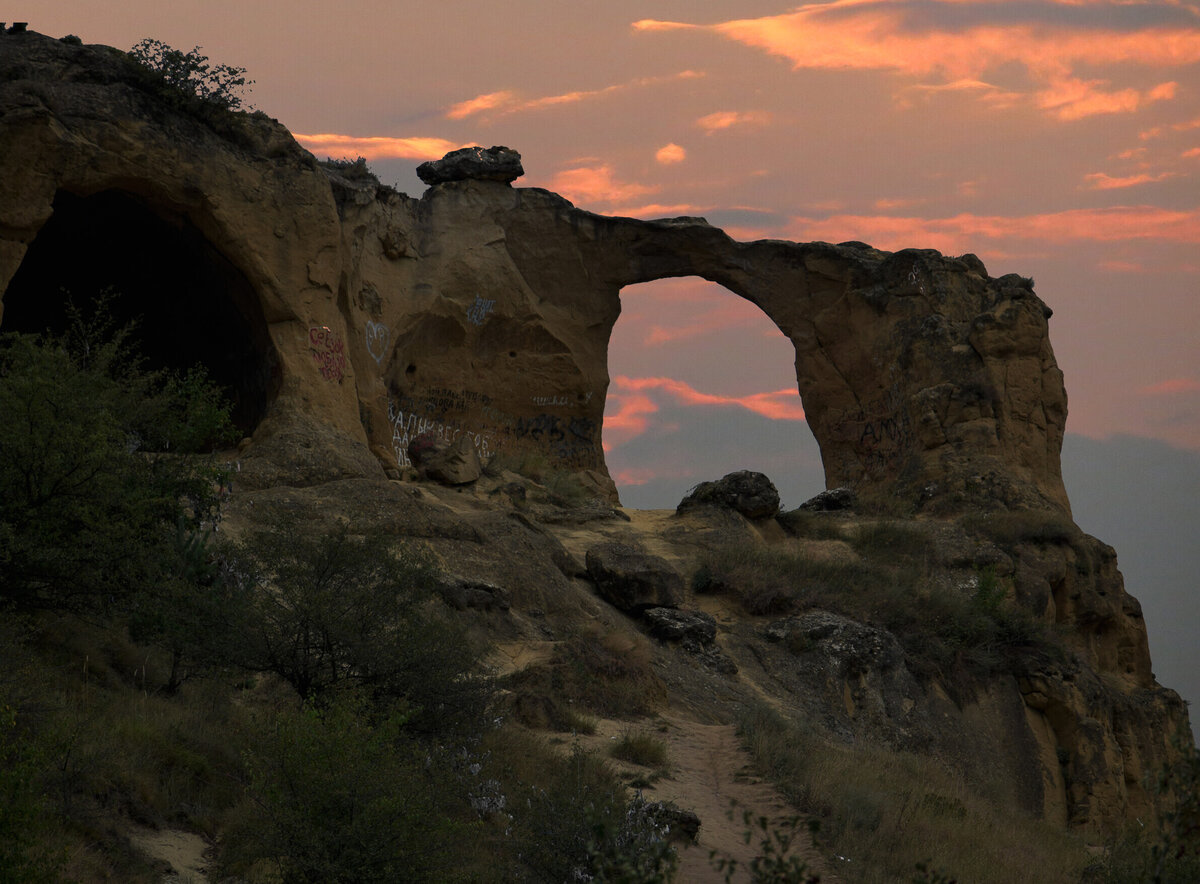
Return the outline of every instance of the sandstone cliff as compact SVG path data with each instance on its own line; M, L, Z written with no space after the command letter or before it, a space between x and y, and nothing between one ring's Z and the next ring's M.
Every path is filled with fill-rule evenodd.
M602 450L608 343L625 285L672 276L702 276L757 304L794 343L797 385L822 454L828 487L852 488L868 512L901 513L954 536L934 547L949 571L993 567L1011 586L1010 601L1060 629L1074 656L1066 662L1033 663L958 706L893 661L828 672L817 695L797 683L793 693L835 703L831 727L871 733L913 747L986 745L1021 782L1022 805L1063 823L1104 829L1153 810L1141 780L1167 755L1166 735L1187 718L1180 699L1154 682L1138 603L1124 591L1113 550L1073 528L1059 458L1068 404L1047 331L1050 312L1024 277L991 278L979 258L912 249L889 254L862 243L737 242L699 218L639 221L592 214L545 190L513 187L507 175L475 175L469 162L413 199L347 167L323 167L265 114L190 113L162 100L126 55L104 47L77 46L29 33L0 38L0 281L2 330L39 330L61 321L63 287L82 298L115 286L126 316L140 316L147 354L166 365L202 361L232 392L245 436L235 499L266 505L282 496L363 519L375 507L398 533L426 537L476 585L498 586L515 596L503 628L517 636L535 628L527 613L591 586L550 529L512 518L512 502L450 515L437 499L415 501L390 480L408 476L408 444L422 432L473 443L481 458L535 451L584 482L601 501L617 502ZM1051 514L1068 527L1051 533L966 531L959 517L981 514ZM691 568L684 519L661 544L685 577ZM782 531L740 516L723 529L769 545ZM734 627L725 638L730 655L762 656ZM628 539L608 508L604 533ZM937 724L953 708L956 737Z

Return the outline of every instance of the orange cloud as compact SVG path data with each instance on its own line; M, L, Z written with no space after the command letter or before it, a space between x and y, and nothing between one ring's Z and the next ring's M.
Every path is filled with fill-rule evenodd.
M521 112L574 103L605 96L624 91L683 80L703 77L705 73L692 70L684 70L672 75L640 78L592 90L580 90L525 100L513 91L503 91L483 94L453 105L445 112L448 119L461 119L476 114L492 111L502 114Z
M681 146L672 142L665 145L656 152L655 157L658 163L665 165L669 165L679 163L686 159L687 153L685 149Z
M729 405L741 407L771 419L792 420L805 420L798 391L794 388L735 397L704 393L695 389L685 382L663 377L637 378L619 376L614 379L614 383L624 396L627 391L638 393L648 390L658 390L668 394L681 405L694 406Z
M1193 148L1186 151L1181 154L1181 158L1200 158L1200 147L1196 148Z
M464 146L468 146L439 138L427 137L412 137L406 138L379 136L364 137L330 133L312 134L294 133L294 138L305 148L311 152L340 157L361 156L369 160L386 159L417 159L424 160L439 159L449 152Z
M616 179L610 166L606 164L596 166L584 166L560 171L552 178L550 189L562 195L572 202L589 204L621 202L656 192L659 188L627 182L622 182Z
M1100 190L1118 189L1160 181L1173 176L1175 173L1165 172L1155 175L1145 173L1124 177L1113 177L1103 173L1092 173L1084 176L1085 181L1089 182L1089 189Z
M708 135L718 131L738 127L760 127L768 124L772 118L769 113L761 111L722 111L712 113L698 119L695 124L705 130Z
M1187 7L1164 0L1147 3L1146 25L1130 24L1131 15L1107 16L1093 4L1073 2L1027 3L1019 14L997 16L991 4L943 0L875 2L868 0L834 0L822 3L809 3L784 14L701 25L646 19L632 24L637 31L704 30L790 61L795 69L856 70L886 71L916 79L935 79L935 86L980 90L981 96L996 98L984 76L1016 63L1028 72L1036 105L1065 121L1100 113L1130 112L1142 103L1175 97L1174 83L1163 83L1143 93L1131 88L1107 90L1103 82L1076 79L1075 70L1111 64L1177 68L1200 61L1200 23Z
M515 101L516 97L512 91L500 91L480 95L468 100L454 104L446 113L446 117L450 119L462 119L474 114L511 104Z
M1180 211L1151 206L1117 206L1098 209L1080 209L1024 216L994 216L962 214L946 218L840 215L817 219L799 217L792 219L787 231L788 239L836 242L856 240L869 242L881 249L892 250L915 246L933 248L948 254L958 254L979 249L981 240L1021 240L1057 243L1084 241L1113 242L1136 240L1157 240L1200 244L1200 210Z
M1186 393L1200 392L1200 380L1192 378L1175 378L1142 388L1141 392L1151 395L1172 395Z

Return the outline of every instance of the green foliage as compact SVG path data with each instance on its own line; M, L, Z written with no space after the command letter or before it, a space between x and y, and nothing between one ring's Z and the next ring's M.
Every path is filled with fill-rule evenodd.
M57 863L37 835L45 813L40 787L40 774L45 762L41 746L30 740L18 725L18 711L0 697L0 884L33 884L58 880Z
M354 537L345 525L318 537L305 536L298 524L283 519L226 552L226 569L242 590L244 611L229 643L230 661L253 671L274 673L289 683L304 700L323 706L341 687L362 688L384 698L405 700L412 708L411 726L434 729L474 725L482 718L491 686L476 674L479 657L460 629L440 611L432 596L432 573L427 560L411 548L393 549L383 536Z
M601 824L595 828L595 835L589 847L589 868L593 884L667 884L672 880L678 860L677 853L670 843L670 828L664 817L664 806L660 803L646 801L639 792L626 806L624 814L617 826Z
M440 754L403 734L408 715L401 706L382 715L348 695L325 705L277 713L260 743L248 755L248 801L233 821L225 839L224 870L252 882L269 881L284 884L336 884L340 882L452 881L457 846L465 838L466 806L452 780Z
M175 49L162 41L146 38L135 45L130 51L131 58L151 74L165 97L184 103L195 103L236 111L242 108L242 90L254 83L246 79L246 69L223 64L211 65L207 56L201 55L199 45L186 52Z
M59 339L13 334L0 336L0 479L0 598L20 607L92 610L127 600L131 587L151 585L173 566L173 536L180 521L195 529L215 519L224 472L210 459L162 454L202 438L221 437L229 418L216 389L197 372L183 379L144 369L129 345L130 329L113 330L103 322L76 314L68 332Z
M751 884L818 884L820 876L808 872L807 864L793 853L801 831L815 832L815 822L804 826L799 816L786 817L773 822L765 816L756 815L745 809L742 814L744 843L757 842L756 857L747 865ZM710 855L710 862L717 871L723 873L726 884L733 881L740 867L737 860L714 851ZM729 815L731 820L734 814L731 808Z
M963 520L963 526L970 532L1006 547L1025 542L1043 545L1067 544L1075 542L1082 536L1080 530L1067 515L1051 510L1016 510L968 515Z

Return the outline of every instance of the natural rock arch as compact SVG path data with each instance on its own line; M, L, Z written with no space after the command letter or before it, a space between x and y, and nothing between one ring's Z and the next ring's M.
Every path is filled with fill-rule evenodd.
M608 342L608 371L611 379L602 429L606 463L626 507L651 508L675 505L696 483L745 468L767 474L775 484L783 500L795 506L825 488L816 441L803 418L796 389L793 344L759 308L717 284L695 277L678 277L627 286L620 291L621 311ZM733 348L731 331L739 342L751 342L749 348ZM647 397L654 404L652 416L645 413Z
M30 34L0 42L0 287L5 289L64 194L86 199L117 190L190 229L246 283L235 301L263 320L252 325L276 356L278 391L244 456L241 481L248 484L306 483L395 469L413 432L425 429L474 440L484 453L534 447L562 467L593 478L597 488L615 497L599 440L608 375L607 347L623 286L666 277L699 276L757 304L793 343L798 390L822 454L827 484L939 511L982 503L1068 508L1058 463L1067 402L1048 336L1049 311L1019 276L991 279L975 257L949 258L924 249L885 253L860 243L737 242L698 218L638 221L590 214L545 190L509 186L519 162L498 179L485 167L474 180L470 161L417 200L320 166L266 115L195 114L162 104L123 56Z

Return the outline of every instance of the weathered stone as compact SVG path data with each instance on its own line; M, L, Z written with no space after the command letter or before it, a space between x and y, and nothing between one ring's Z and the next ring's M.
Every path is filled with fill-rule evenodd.
M434 445L418 446L419 442L429 443L433 441L422 437L410 444L410 455L418 466L419 473L432 480L448 485L464 485L478 480L482 473L482 466L477 450L472 442L464 436L447 445Z
M716 622L712 615L700 611L661 607L643 609L641 616L648 626L651 635L664 640L677 642L692 641L702 644L711 644L716 638Z
M457 610L474 609L489 611L496 609L507 612L511 607L510 596L507 590L493 583L446 575L439 579L437 588L442 599Z
M843 616L823 611L813 611L771 623L763 628L763 636L769 640L786 642L793 650L818 652L827 660L841 678L874 670L887 671L899 665L904 661L904 652L895 637L889 632L862 624Z
M490 148L468 147L447 153L442 159L423 163L417 169L417 175L426 185L436 185L454 181L473 180L496 181L509 183L524 175L520 154L515 150L502 146L494 146Z
M600 595L621 611L628 613L639 613L648 608L663 607L677 607L682 597L684 586L682 576L663 559L619 542L606 542L595 546L588 550L585 557L588 574L595 584Z
M844 487L840 487L823 491L799 505L799 509L812 511L827 512L848 510L853 509L857 502L857 497L852 489Z
M780 509L780 500L778 491L768 477L761 473L743 470L728 474L719 480L701 483L686 495L677 508L678 513L699 506L716 506L730 508L751 519L772 518Z

